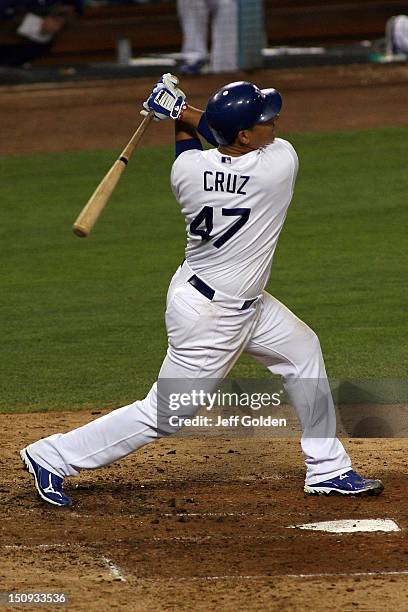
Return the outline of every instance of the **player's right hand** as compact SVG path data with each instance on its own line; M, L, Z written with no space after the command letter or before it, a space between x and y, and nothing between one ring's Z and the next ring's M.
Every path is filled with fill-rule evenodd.
M139 112L146 116L152 109L154 112L154 118L158 121L170 118L174 119L178 119L186 106L186 96L182 90L177 87L178 83L178 78L170 73L166 73L160 79L153 89L149 97L143 104L143 110Z

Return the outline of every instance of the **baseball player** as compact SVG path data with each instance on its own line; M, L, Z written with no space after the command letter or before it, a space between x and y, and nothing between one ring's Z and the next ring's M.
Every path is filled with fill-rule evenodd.
M168 349L159 374L159 382L153 385L147 396L67 433L58 433L31 444L21 451L21 457L34 478L36 488L42 499L60 507L72 502L63 490L63 477L76 475L82 470L104 466L169 433L160 417L159 403L164 401L160 381L190 381L191 386L202 380L207 386L225 377L243 352L252 356L272 372L280 375L303 428L301 444L306 464L305 494L379 494L383 489L382 481L363 478L351 469L351 460L336 435L335 413L319 342L316 334L264 288L268 280L278 239L292 196L298 168L298 157L291 143L274 136L282 102L281 95L274 89L260 89L252 83L242 82L227 84L211 97L204 112L187 105L185 94L177 86L177 79L168 74L163 76L144 105L146 111L153 110L157 120L175 119L176 159L171 170L171 185L186 223L187 243L184 260L173 276L168 291L165 319L168 336ZM203 152L199 134L216 147ZM186 405L183 413L193 415L193 407Z
M238 0L177 0L177 10L183 34L182 54L184 63L180 68L180 72L186 74L197 74L203 71L208 61L208 47L207 42L209 17L212 21L212 42L210 70L215 73L234 71L238 70Z

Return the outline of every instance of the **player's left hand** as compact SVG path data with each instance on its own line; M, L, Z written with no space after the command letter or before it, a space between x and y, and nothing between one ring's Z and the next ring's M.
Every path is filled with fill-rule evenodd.
M143 103L142 115L147 115L152 109L154 112L154 118L158 121L170 118L174 119L178 119L183 111L186 105L185 101L186 97L185 93L177 87L179 81L177 77L169 73L165 73L160 79L153 89L151 94L147 100Z

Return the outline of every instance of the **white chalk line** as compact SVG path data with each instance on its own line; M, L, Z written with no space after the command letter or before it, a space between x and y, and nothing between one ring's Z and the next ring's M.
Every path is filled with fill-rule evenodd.
M20 545L16 544L12 545L2 545L0 548L8 550L57 550L75 548L85 549L89 552L96 552L92 550L92 545L86 545L72 542L63 544L62 543L29 545ZM126 580L121 569L115 564L113 560L105 556L101 556L100 558L112 577L121 582L126 582ZM98 544L93 543L94 546Z
M161 516L164 517L170 517L175 516L180 517L184 516L189 517L198 517L202 518L213 517L219 518L220 517L245 517L249 516L252 518L262 518L269 515L252 514L244 512L177 512L175 513L162 513ZM274 516L273 514L269 516Z
M127 518L136 519L142 522L145 520L150 520L153 518L178 518L182 517L201 518L215 518L238 517L246 517L255 520L263 520L267 518L271 518L275 519L281 515L289 516L294 513L297 516L309 516L310 513L306 512L280 513L261 513L239 512L173 512L175 513L167 512L168 513L153 514L149 516L145 515L130 514L126 515L122 514L119 516L122 518L126 517Z
M263 536L253 535L240 535L238 536L215 535L213 536L208 535L206 536L183 536L159 537L155 536L142 541L146 543L151 541L164 543L169 542L175 542L198 543L217 541L215 542L226 541L235 541L240 540L266 542L274 542L277 540L287 539L285 534L277 535L267 535Z
M112 559L108 558L109 557L102 556L101 558L104 564L112 576L116 580L123 582L127 581L118 565L115 564Z
M275 475L263 476L235 476L229 479L225 478L176 478L147 478L138 481L138 484L141 489L146 488L146 485L175 484L181 483L184 484L197 485L210 483L211 485L218 484L223 484L232 485L237 482L249 485L256 484L264 481L277 480L275 481L292 480L293 476L286 474L273 474ZM72 485L74 488L79 487L80 483Z
M331 573L287 574L272 574L244 575L218 575L196 576L187 577L173 576L162 578L147 578L138 576L136 580L151 582L187 582L206 581L229 580L268 580L281 578L298 579L329 578L344 577L342 578L355 577L370 577L393 576L408 576L408 570L394 570L392 571L360 572L338 573L335 572Z
M70 543L65 543L63 544L57 543L55 544L47 544L25 545L16 544L6 545L1 545L0 548L3 548L7 550L40 550L68 548L74 546L83 547L81 548L86 548L85 545Z
M193 485L200 484L205 484L209 483L214 484L227 484L231 485L235 482L245 482L249 484L259 483L260 482L270 480L291 480L292 476L284 474L274 474L276 475L264 476L236 476L230 479L210 478L195 478L191 479L187 478L147 478L139 481L139 485L142 489L146 485L168 483L172 484L175 483L189 483Z
M181 517L183 516L205 518L210 517L214 518L225 517L248 517L255 518L258 520L267 517L272 517L276 518L276 514L269 513L267 514L240 512L167 512L165 513L155 513L151 515L127 514L120 514L120 518L137 519L141 521L145 520L149 520L153 518L176 517ZM95 516L76 513L70 515L79 518L90 518L95 519ZM308 515L308 513L296 513L296 515L301 514Z
M194 513L182 512L175 512L173 513L170 512L166 513L156 513L151 515L125 514L120 514L120 518L134 519L138 520L141 524L154 518L163 518L174 517L178 518L183 516L190 517L209 518L232 517L249 517L254 518L257 520L261 520L266 517L272 517L276 518L277 514L254 514L242 512L198 512ZM83 518L95 520L96 516L76 513L71 513L71 516L78 518ZM302 513L300 514L308 515L308 513ZM103 520L107 520L105 516ZM296 513L298 516L300 513Z
M387 576L408 576L408 570L393 570L389 571L384 571L359 572L329 573L303 574L289 574L285 576L292 578L303 578L326 577L338 576L341 577L358 577Z
M123 514L117 515L122 519L124 518L137 520L142 524L154 518L166 518L173 517L178 518L183 516L195 518L209 518L232 517L247 517L256 520L263 520L266 518L276 518L283 515L288 516L292 515L299 516L309 516L310 513L306 512L292 512L261 513L239 512L168 512L166 513L155 513L150 515L142 514ZM90 519L95 520L96 516L71 512L70 516L77 518ZM105 515L102 520L106 520Z

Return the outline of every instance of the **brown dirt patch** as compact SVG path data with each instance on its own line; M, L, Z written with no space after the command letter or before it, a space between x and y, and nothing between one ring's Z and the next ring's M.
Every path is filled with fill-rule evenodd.
M0 154L10 154L107 148L123 148L140 119L139 108L155 79L139 79L51 85L1 87L0 107L1 131ZM408 65L357 65L345 67L329 67L282 70L266 70L251 74L208 76L183 79L183 85L193 106L204 107L209 94L228 81L242 78L256 81L261 87L274 86L284 93L284 108L280 122L281 133L292 131L315 131L408 125ZM146 145L172 142L172 122L162 122L150 128L143 141Z
M95 417L90 411L20 415L0 415L0 424L5 434L0 463L1 492L0 513L2 562L0 572L1 590L32 591L66 591L75 610L95 609L176 610L299 610L343 609L377 610L378 598L385 598L397 609L405 609L408 593L408 516L406 505L408 482L401 475L407 471L407 440L351 440L346 443L358 470L383 478L387 491L379 498L305 498L302 493L303 467L298 440L275 439L175 438L154 443L114 465L67 480L66 490L76 501L71 509L52 508L36 498L30 478L23 469L16 450L39 436L76 427ZM393 518L401 528L401 532L339 535L287 529L292 524L344 518Z

